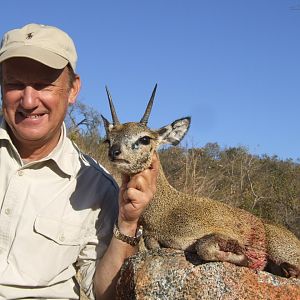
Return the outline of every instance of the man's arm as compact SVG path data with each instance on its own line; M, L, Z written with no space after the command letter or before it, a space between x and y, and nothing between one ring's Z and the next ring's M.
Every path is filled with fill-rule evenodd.
M150 168L130 178L125 176L122 179L122 184L119 193L119 204L118 227L121 233L130 236L135 236L138 226L138 221L140 217L153 197L156 190L156 182L159 166L159 162L156 154L155 154ZM97 300L115 299L115 289L120 269L125 259L137 252L137 246L132 246L118 239L113 236L109 246L104 255L97 265L94 280L94 287Z

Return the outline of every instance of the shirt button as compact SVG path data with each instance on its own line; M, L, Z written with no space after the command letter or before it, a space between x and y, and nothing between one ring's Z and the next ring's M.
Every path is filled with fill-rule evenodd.
M59 238L59 239L62 243L65 239L64 235L62 233Z
M19 170L18 173L19 176L23 176L24 175L24 171L23 170Z
M10 208L6 208L4 212L5 212L6 215L10 215L11 213L11 209Z

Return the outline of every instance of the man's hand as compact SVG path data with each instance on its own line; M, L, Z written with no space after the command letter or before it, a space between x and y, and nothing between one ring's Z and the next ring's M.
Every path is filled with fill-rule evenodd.
M118 224L119 228L122 233L130 235L134 235L137 227L138 221L140 217L153 197L155 193L156 189L156 183L158 174L159 166L159 161L156 153L153 154L152 162L150 168L143 171L131 177L123 175L122 180L122 184L120 188L119 197L119 213Z

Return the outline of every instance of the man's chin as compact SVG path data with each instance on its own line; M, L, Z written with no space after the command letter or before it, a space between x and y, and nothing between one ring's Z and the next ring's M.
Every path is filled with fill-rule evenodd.
M11 138L16 141L20 144L36 143L40 144L44 141L49 140L50 138L50 130L46 130L45 128L34 128L36 129L30 128L23 128L17 127L12 130L12 134Z

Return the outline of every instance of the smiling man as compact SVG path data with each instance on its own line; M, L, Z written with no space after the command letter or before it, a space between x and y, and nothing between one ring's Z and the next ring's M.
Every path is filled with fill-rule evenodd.
M28 24L22 28L9 31L3 37L0 52L0 71L3 117L0 122L0 299L79 299L78 276L82 288L91 299L114 299L116 282L119 270L125 259L136 252L138 220L155 193L158 165L157 156L153 157L152 167L130 178L124 178L120 190L112 178L101 166L88 156L82 153L67 137L63 121L69 105L74 103L80 90L80 77L75 73L77 57L76 50L72 40L66 33L55 27L35 24Z

